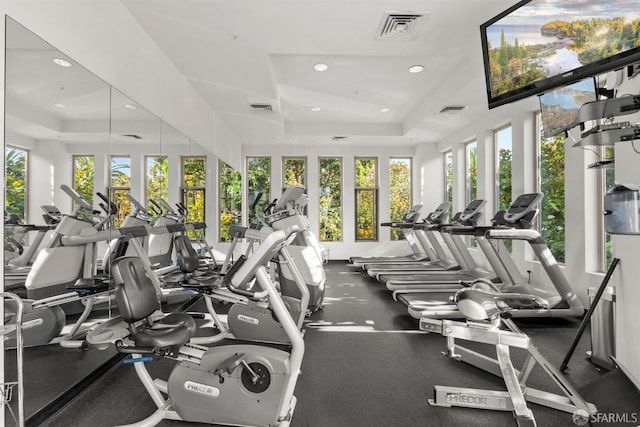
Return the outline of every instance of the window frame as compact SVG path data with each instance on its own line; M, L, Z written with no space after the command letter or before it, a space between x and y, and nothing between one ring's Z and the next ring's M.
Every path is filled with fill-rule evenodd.
M168 160L168 156L164 155L144 155L144 200L146 201L150 199L149 194L149 180L148 159L156 159L160 158ZM167 170L167 177L166 196L165 200L168 200L169 194L169 175Z
M115 154L111 154L109 158L109 184L108 188L109 200L117 205L118 205L116 195L117 194L126 192L125 194L131 191L132 168L131 157L130 155ZM129 159L129 172L128 176L129 180L129 187L121 186L114 186L113 183L113 161L118 158L123 159ZM112 217L110 223L112 227L117 228L121 226L126 218L131 213L131 207L129 203L125 203L124 206L118 206L117 216Z
M378 199L379 183L379 158L376 156L356 156L354 159L354 230L354 238L355 242L374 242L379 240L379 203ZM372 230L373 234L371 238L366 238L358 237L358 215L359 209L358 196L362 193L371 193L372 195L373 212L372 225ZM375 171L374 176L375 182L373 187L358 187L356 182L357 178L357 161L373 160L375 163Z
M501 207L501 197L502 193L500 183L500 142L498 137L499 133L507 129L511 129L510 148L512 157L513 155L513 141L512 124L510 123L493 130L494 156L494 178L495 182L494 195L495 200L494 203L495 211L497 212L507 208L505 207ZM511 191L513 192L513 158L510 159L510 175ZM509 198L510 202L513 198L513 194L510 194Z
M607 246L611 241L611 235L605 232L605 220L604 215L598 215L596 227L598 235L597 242L597 271L600 273L606 273L613 258L613 252L607 252ZM597 178L597 212L604 212L604 197L609 190L607 187L607 173L611 173L611 184L615 185L615 168L599 168ZM614 158L614 146L599 146L598 149L599 159L604 159ZM612 151L607 155L608 150Z
M454 185L453 162L453 149L449 149L443 152L444 172L444 201L453 203L453 189Z
M207 156L201 155L195 156L180 156L180 199L181 201L187 209L187 221L191 221L195 215L190 208L188 199L189 199L188 195L190 192L201 193L204 201L201 213L201 215L196 217L197 218L201 217L205 222L206 216L206 198L207 168ZM186 173L185 161L189 159L203 159L204 185L200 186L187 186L185 177ZM190 229L189 233L189 237L194 237ZM206 227L203 231L205 238L206 236ZM197 199L197 196L192 198Z
M72 154L72 178L71 180L73 189L79 194L84 197L78 189L76 185L76 178L78 173L77 164L77 159L82 158L91 158L93 162L93 172L94 180L92 184L91 194L91 198L87 202L93 206L93 195L95 192L95 154ZM75 200L73 203L75 209Z
M7 149L20 151L24 153L24 186L23 215L22 219L25 223L28 222L29 208L29 173L30 153L28 149L9 144L5 144L5 162ZM5 208L6 206L6 164L5 166Z
M319 197L318 210L318 227L319 233L318 237L321 242L340 242L344 241L344 234L343 230L344 218L344 176L344 160L342 156L318 156L318 193ZM338 160L340 163L340 184L339 182L340 192L339 202L340 210L340 238L336 240L322 240L322 226L321 219L322 215L320 209L321 188L322 164L322 160Z
M238 179L241 187L240 190L240 196L238 201L237 212L233 212L236 221L232 221L231 224L238 224L238 218L242 223L242 206L243 202L242 199L243 189L242 187L244 183L243 181L241 172L236 170L221 159L218 159L217 165L218 193L218 210L217 214L218 230L218 243L229 243L234 239L223 239L224 233L222 228L224 223L221 219L223 212L222 194L221 187L221 176L223 169L223 164L239 175Z
M250 159L268 159L269 165L269 171L268 176L269 180L267 188L267 193L265 198L264 191L259 189L256 191L262 191L263 195L259 206L265 206L270 203L271 195L272 173L272 160L271 156L246 156L245 160L246 180L245 185L247 205L247 224L250 224L253 220L249 211L249 201L250 193L256 190L250 188L249 179L250 181ZM256 211L258 211L258 206L256 206Z
M478 144L477 137L464 143L465 155L465 207L473 200L478 199L478 188L477 165ZM474 147L476 159L475 170L475 194L472 194L471 165L471 158L470 154L472 144ZM473 248L477 247L477 239L473 236L468 236L465 240L468 247Z
M408 208L407 211L413 206L413 158L405 156L390 156L389 159L389 179L390 189L389 187L390 197L392 192L391 183L392 182L391 175L391 165L394 160L398 161L399 160L403 161L408 160L409 178L408 188L409 192ZM390 231L390 240L395 241L406 240L406 235L399 230L391 228ZM390 221L401 221L403 218L394 218L392 215L392 207L390 202L389 211L390 217ZM393 233L397 230L400 233Z
M286 183L287 161L292 160L303 160L303 165L304 170L303 177L304 183L301 185L307 189L308 181L308 160L307 156L282 156L282 192L290 185Z

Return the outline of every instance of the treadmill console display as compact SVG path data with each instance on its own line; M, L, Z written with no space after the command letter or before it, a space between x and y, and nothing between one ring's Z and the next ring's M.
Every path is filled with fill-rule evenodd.
M442 202L427 218L428 222L438 222L442 223L446 217L451 206L451 202Z
M403 217L402 222L408 223L412 223L416 222L419 217L420 213L422 209L422 205L416 205L411 208L411 210L404 214Z
M459 219L461 221L468 220L472 216L478 213L486 203L487 201L480 199L473 200L467 205Z
M504 216L505 220L509 222L515 222L534 210L536 209L539 202L543 197L543 193L530 193L521 195L514 200L509 207Z

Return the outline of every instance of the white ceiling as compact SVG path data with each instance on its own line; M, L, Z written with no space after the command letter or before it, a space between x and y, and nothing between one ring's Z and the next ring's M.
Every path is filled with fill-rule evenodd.
M382 145L436 142L486 113L487 107L479 28L480 24L514 4L513 0L236 0L121 0L133 16L218 114L245 144L288 143L316 145L330 143L333 136L349 136L339 144ZM380 24L387 12L423 14L414 38L407 40L382 40L377 37ZM467 109L455 114L437 114L446 105L468 105ZM250 103L271 104L272 112L251 112ZM424 72L417 74L408 73L408 66L423 64ZM312 69L315 63L325 63L330 68L322 73ZM312 112L311 107L319 107L320 111Z

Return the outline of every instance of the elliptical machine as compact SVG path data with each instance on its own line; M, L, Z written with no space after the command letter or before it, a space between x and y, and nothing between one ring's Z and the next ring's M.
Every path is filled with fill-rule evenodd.
M265 210L265 222L272 228L276 230L285 230L293 226L298 227L300 231L296 233L292 243L288 248L299 271L308 287L310 296L307 313L309 315L322 308L324 299L326 274L323 265L327 258L326 249L322 248L315 234L311 231L308 219L304 214L304 208L308 201L305 187L295 186L288 186L280 198L273 201ZM278 276L282 293L300 299L300 292L294 278L285 269L278 269Z
M112 264L112 270L116 283L116 300L123 319L110 321L95 328L86 339L100 348L109 347L112 342L119 352L131 354L137 374L158 408L151 416L135 425L155 425L163 419L170 419L213 424L286 427L290 425L296 402L294 392L304 353L304 342L297 326L287 310L265 267L286 243L287 235L284 231L275 231L269 235L249 258L240 257L224 279L229 288L251 299L265 297L291 342L290 352L259 344L240 344L236 343L209 348L187 343L195 333L195 323L189 315L173 314L159 320L154 315L159 306L155 298L155 290L143 271L136 257L123 257ZM144 364L153 359L151 355L169 358L179 361L167 381L153 380ZM250 291L245 289L254 279L262 290Z

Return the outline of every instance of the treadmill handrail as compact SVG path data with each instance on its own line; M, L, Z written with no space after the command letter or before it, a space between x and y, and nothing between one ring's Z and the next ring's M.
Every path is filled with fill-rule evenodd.
M509 240L523 240L531 242L535 242L539 240L544 241L541 235L538 231L530 229L517 229L497 229L487 230L485 234L487 238Z

